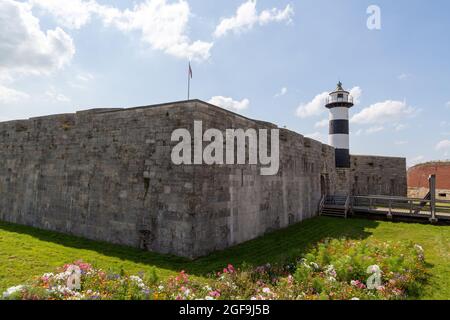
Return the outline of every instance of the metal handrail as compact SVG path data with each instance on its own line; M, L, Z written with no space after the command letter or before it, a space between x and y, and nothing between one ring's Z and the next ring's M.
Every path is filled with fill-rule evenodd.
M437 199L431 200L432 199L410 198L386 196L353 196L354 207L366 207L370 210L378 208L385 208L387 211L388 217L392 217L393 212L399 212L399 210L405 210L409 211L409 214L425 214L430 215L431 219L436 220L435 214L436 212L446 213L450 213L450 208L448 205L450 201ZM357 200L367 200L361 202Z
M347 218L348 214L349 207L350 203L350 196L347 196L347 198L345 204L345 218Z
M320 202L319 207L319 215L321 215L323 210L324 204L327 196L325 195L323 195Z
M342 102L347 103L352 103L354 102L354 98L350 95L349 94L347 98L341 97L343 98L335 97L331 96L327 98L327 104L334 103Z
M429 200L421 198L414 198L402 197L392 196L372 195L362 195L358 196L353 196L353 198L362 198L371 199L390 200L408 201L421 202L429 202L432 200ZM448 200L436 199L436 202L445 203L449 203L450 205L450 200Z

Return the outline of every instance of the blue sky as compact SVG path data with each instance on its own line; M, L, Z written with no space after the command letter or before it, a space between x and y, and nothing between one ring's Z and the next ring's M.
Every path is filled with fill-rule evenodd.
M57 113L64 113L96 107L131 107L186 99L187 63L190 57L194 74L190 97L214 102L249 117L268 121L327 142L327 111L322 106L325 93L334 89L339 79L360 101L351 111L351 153L405 156L410 164L424 161L450 159L450 16L450 2L443 0L426 1L412 0L385 1L379 0L303 0L299 1L245 0L212 1L208 0L147 0L143 1L69 0L0 0L0 121ZM366 11L370 5L377 5L381 11L381 30L368 30L366 22L370 15Z

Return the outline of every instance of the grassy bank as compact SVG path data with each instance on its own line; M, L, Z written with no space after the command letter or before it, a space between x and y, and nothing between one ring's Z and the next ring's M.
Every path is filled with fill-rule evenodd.
M244 262L257 265L280 262L300 255L320 240L327 237L367 238L372 237L379 240L412 241L423 246L430 275L430 279L421 298L426 299L450 299L450 227L415 224L383 222L367 220L353 219L345 220L321 217L306 221L283 230L272 233L260 238L208 256L194 261L141 251L136 249L87 240L76 237L0 222L0 292L8 287L29 281L33 277L53 270L61 265L82 259L106 270L112 269L117 271L122 268L133 274L154 267L160 277L164 278L183 270L200 278L213 271L220 270L228 264L238 265Z

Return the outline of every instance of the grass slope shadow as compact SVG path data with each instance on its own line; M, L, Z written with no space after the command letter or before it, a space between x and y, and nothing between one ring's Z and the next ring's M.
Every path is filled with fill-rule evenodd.
M370 220L350 219L346 220L333 218L317 217L302 222L284 229L269 233L261 237L215 253L193 260L145 251L130 247L90 240L70 235L63 234L10 223L0 222L0 229L11 233L24 234L49 244L49 250L62 250L60 246L76 249L88 250L89 254L85 252L76 257L90 263L96 264L98 262L91 260L101 259L105 261L109 257L120 259L126 267L126 262L131 261L145 267L155 267L159 269L165 269L175 272L183 270L193 275L202 276L221 269L229 263L238 266L244 263L255 266L270 263L282 263L299 257L318 242L328 237L335 238L345 237L355 239L364 239L372 234L366 230L377 228L378 222ZM71 259L74 253L67 254L67 259ZM65 258L64 252L58 259ZM64 263L73 262L69 260ZM0 245L2 240L0 236Z

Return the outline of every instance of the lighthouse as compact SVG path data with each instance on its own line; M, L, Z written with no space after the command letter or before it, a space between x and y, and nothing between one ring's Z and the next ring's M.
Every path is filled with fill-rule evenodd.
M329 144L335 148L335 152L336 168L350 168L349 137L349 109L354 106L353 98L348 91L344 90L341 82L339 82L335 91L331 92L328 98L326 106L329 110L330 114L329 127Z

